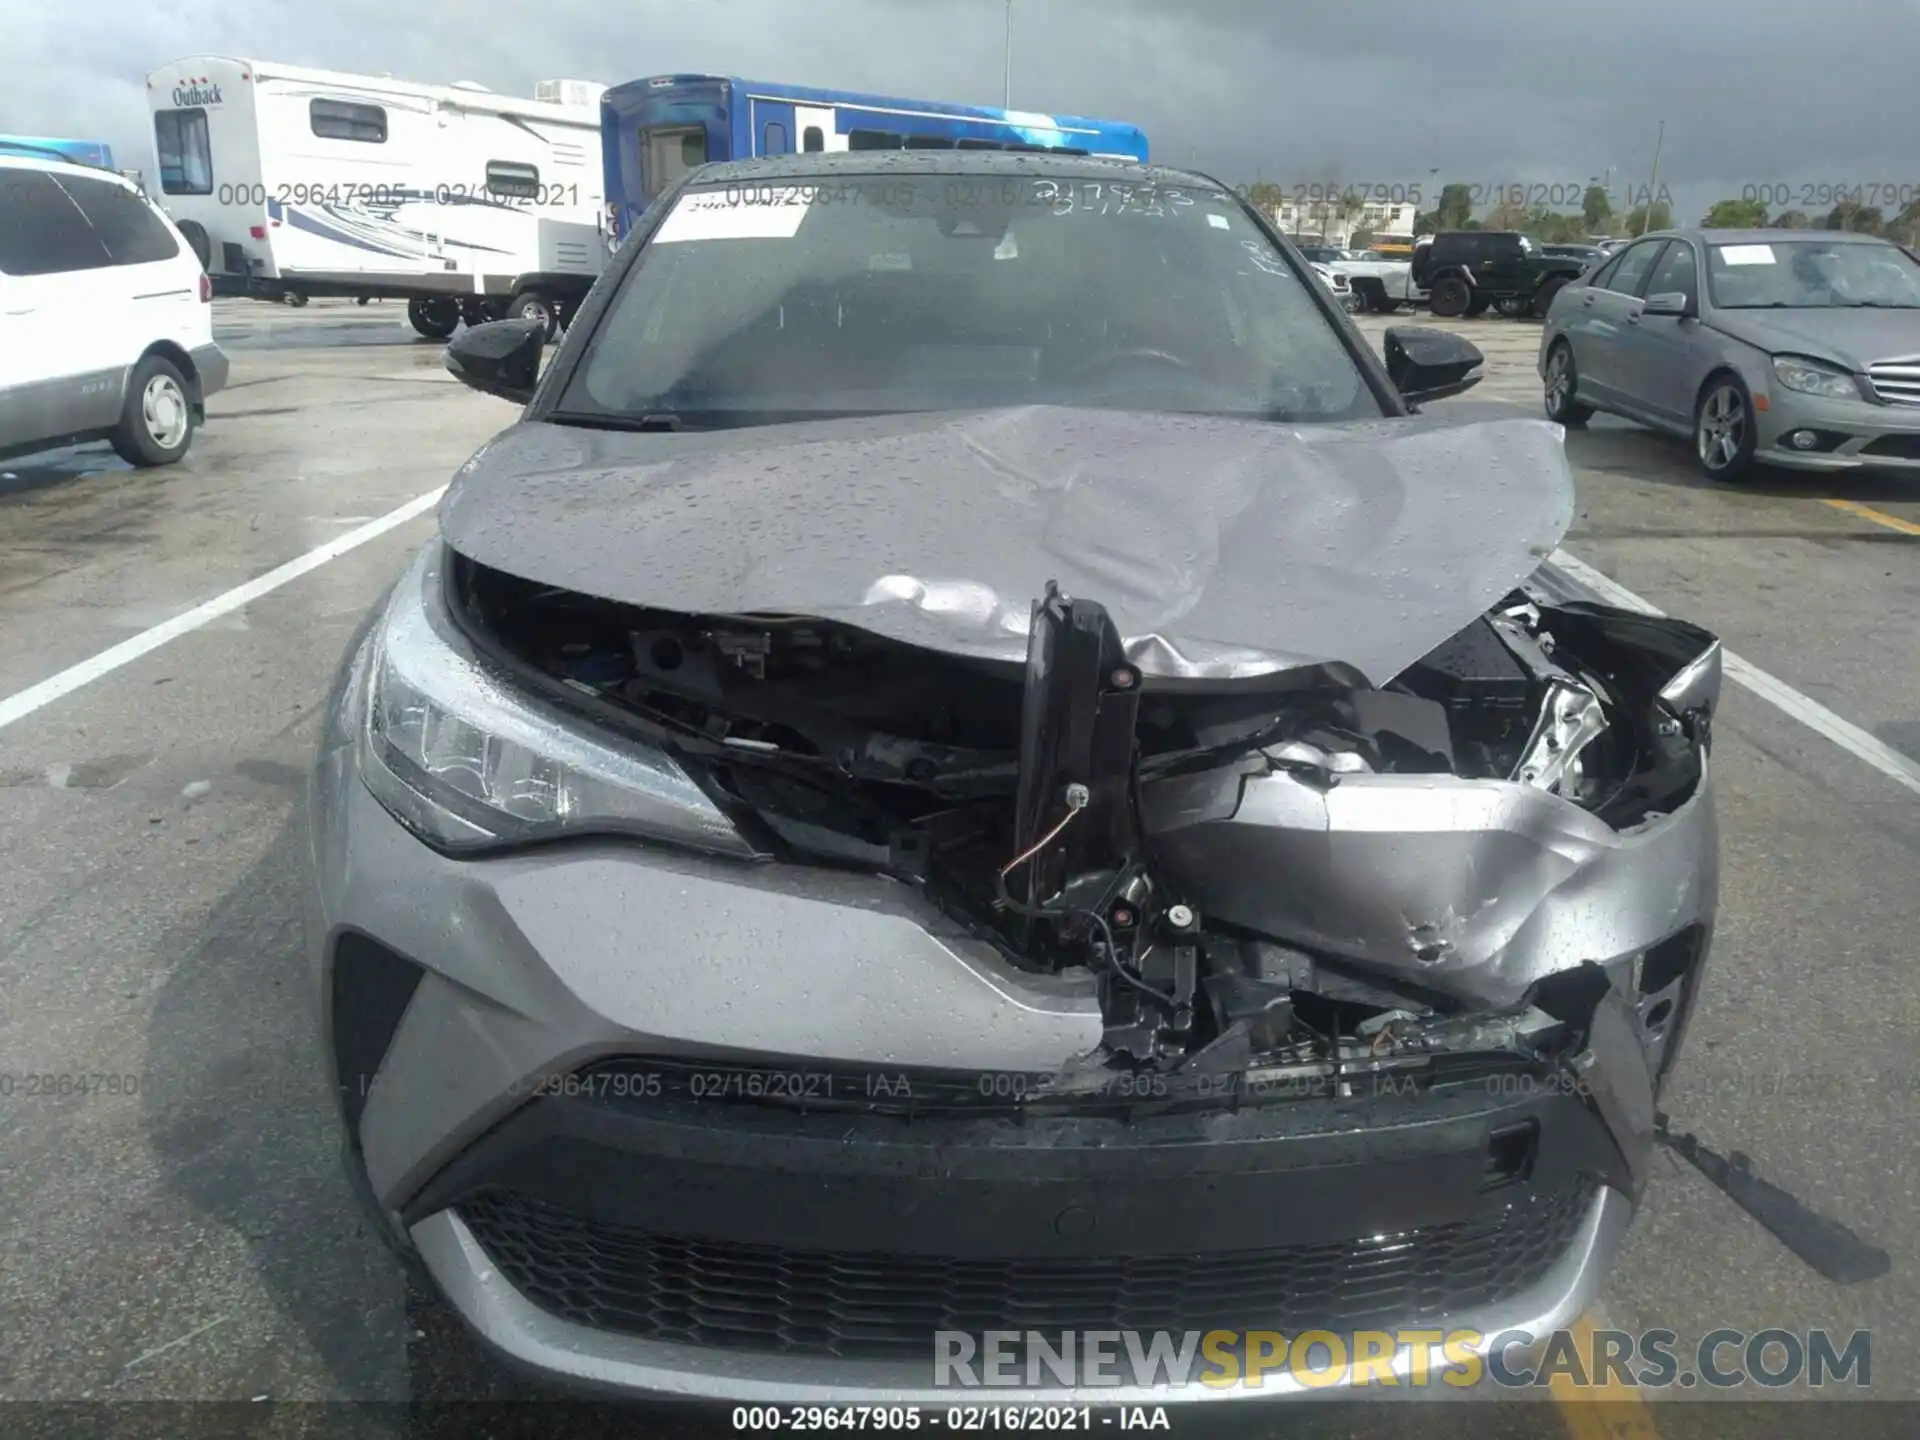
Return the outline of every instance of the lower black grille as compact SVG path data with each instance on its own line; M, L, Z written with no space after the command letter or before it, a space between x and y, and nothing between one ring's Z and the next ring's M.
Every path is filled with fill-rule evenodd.
M927 1360L935 1331L1040 1330L1354 1329L1442 1321L1509 1298L1538 1282L1569 1247L1594 1192L1583 1189L1524 1198L1489 1218L1346 1242L1193 1256L980 1260L889 1254L803 1251L660 1235L596 1221L514 1193L492 1190L460 1204L460 1214L505 1279L541 1309L582 1326L691 1345L812 1356Z
M1898 434L1879 437L1867 444L1859 453L1863 456L1920 460L1920 434Z

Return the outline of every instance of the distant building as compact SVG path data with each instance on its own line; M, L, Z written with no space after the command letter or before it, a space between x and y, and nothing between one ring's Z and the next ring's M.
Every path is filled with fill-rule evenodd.
M1290 236L1338 247L1346 247L1355 233L1388 234L1413 234L1417 206L1411 204L1365 203L1351 213L1344 213L1338 200L1289 200L1268 208L1268 212L1277 227Z

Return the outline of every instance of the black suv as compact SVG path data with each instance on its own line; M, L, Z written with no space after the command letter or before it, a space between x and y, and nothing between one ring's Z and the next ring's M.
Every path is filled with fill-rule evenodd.
M1430 292L1431 313L1441 317L1477 315L1496 304L1504 314L1544 316L1558 290L1580 275L1584 267L1580 259L1546 254L1538 242L1519 232L1491 231L1442 232L1416 248L1412 262L1413 283Z

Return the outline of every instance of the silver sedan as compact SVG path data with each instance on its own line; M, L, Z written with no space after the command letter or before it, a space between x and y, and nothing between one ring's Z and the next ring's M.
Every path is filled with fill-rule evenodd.
M1875 237L1837 232L1692 230L1655 233L1639 240L1559 293L1546 320L1538 360L1548 417L1564 425L1583 425L1595 411L1609 412L1692 441L1701 468L1714 479L1734 480L1759 464L1828 471L1871 465L1920 470L1920 263L1898 246Z

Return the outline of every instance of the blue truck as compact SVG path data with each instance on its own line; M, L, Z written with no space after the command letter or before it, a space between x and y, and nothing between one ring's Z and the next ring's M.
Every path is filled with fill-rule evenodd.
M1120 122L921 100L912 100L700 74L680 74L639 79L609 88L601 98L607 239L617 246L657 195L696 165L752 156L873 149L993 149L1056 152L1146 161L1147 137L1137 126Z

